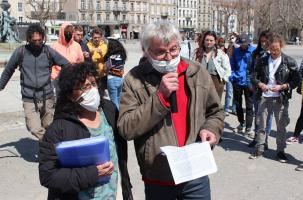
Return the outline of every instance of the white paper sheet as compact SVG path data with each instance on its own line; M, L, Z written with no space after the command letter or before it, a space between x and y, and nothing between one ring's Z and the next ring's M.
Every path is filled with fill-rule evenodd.
M212 151L208 142L201 143L195 143L182 147L170 146L160 147L161 151L164 152L167 157L168 161L174 180L175 184L177 184L196 179L201 177L207 175L217 172L217 166L214 159Z

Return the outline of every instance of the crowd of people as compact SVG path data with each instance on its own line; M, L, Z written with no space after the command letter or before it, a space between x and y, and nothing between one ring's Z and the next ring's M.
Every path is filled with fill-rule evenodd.
M303 96L300 115L297 121L294 135L286 140L286 128L289 123L288 108L293 89L297 88L297 92L303 94L303 61L299 70L295 60L280 51L284 45L283 37L268 31L261 32L256 48L246 33L239 34L235 32L230 34L228 43L224 38L218 38L215 32L208 31L197 37L197 47L193 48L191 44L175 26L167 22L156 22L147 25L141 35L142 58L136 67L132 68L128 74L124 75L124 67L127 57L127 49L116 39L104 39L102 30L97 27L93 28L90 38L83 38L83 30L81 26L65 23L61 25L58 41L49 46L45 44L46 37L43 29L38 24L30 25L26 33L27 43L14 51L0 78L0 90L4 89L18 65L21 73L21 91L27 129L39 140L39 172L41 184L49 189L48 199L116 199L119 191L126 200L133 199L127 165L127 140L134 140L136 155L145 186L145 195L147 200L162 199L188 199L211 200L210 182L207 175L175 186L167 159L159 147L170 145L180 147L200 141L208 141L212 147L222 141L221 137L224 127L224 120L231 112L237 116L239 124L233 131L254 138L247 146L256 148L249 159L261 158L269 147L267 141L272 129L272 121L274 116L277 126L276 142L277 146L277 160L284 163L288 161L285 151L286 144L298 143L303 126ZM70 168L61 166L54 146L59 142L101 136L108 138L110 146L110 161L102 164ZM109 183L98 183L98 177L111 176ZM221 105L224 89L226 90L225 105ZM245 99L245 112L242 106L243 95ZM299 165L296 170L303 171L303 165ZM110 101L105 98L106 91Z

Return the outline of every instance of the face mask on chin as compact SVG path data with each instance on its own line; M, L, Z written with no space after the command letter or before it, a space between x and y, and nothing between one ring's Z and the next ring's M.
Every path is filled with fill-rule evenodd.
M163 74L170 72L176 72L177 70L178 65L180 61L180 55L177 56L177 57L169 61L160 61L152 59L149 55L149 61L155 70Z
M92 112L96 112L97 111L100 104L100 95L97 88L96 87L92 87L89 91L84 92L81 96L77 98L76 102L80 100L82 97L82 101L79 104L85 109Z

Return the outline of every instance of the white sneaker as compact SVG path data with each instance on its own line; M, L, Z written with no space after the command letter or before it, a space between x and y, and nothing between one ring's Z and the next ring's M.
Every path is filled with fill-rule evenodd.
M303 171L303 163L302 163L297 166L298 167L294 169L297 171Z

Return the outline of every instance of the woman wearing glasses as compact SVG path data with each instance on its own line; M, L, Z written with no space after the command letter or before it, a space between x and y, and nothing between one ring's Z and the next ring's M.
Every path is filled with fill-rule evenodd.
M199 46L196 50L194 56L194 60L195 60L201 63L201 66L206 67L207 70L211 76L217 92L221 100L225 82L227 82L229 77L231 73L231 69L228 56L220 49L217 49L216 46L217 37L214 31L207 31L204 35L202 39L199 44Z
M114 105L109 101L100 98L95 78L97 74L94 66L88 63L83 63L67 67L62 70L59 77L59 83L60 91L58 100L56 105L55 118L43 138L39 144L39 172L41 184L49 189L48 195L48 199L116 199L118 179L118 168L122 176L122 188L124 199L132 199L131 188L127 168L127 142L117 135L116 126L116 110ZM67 168L60 165L55 149L55 145L62 141L66 141L92 137L101 136L108 138L110 146L110 161L100 165L94 165L78 168ZM97 181L99 177L111 175L110 181L105 184L98 184Z

